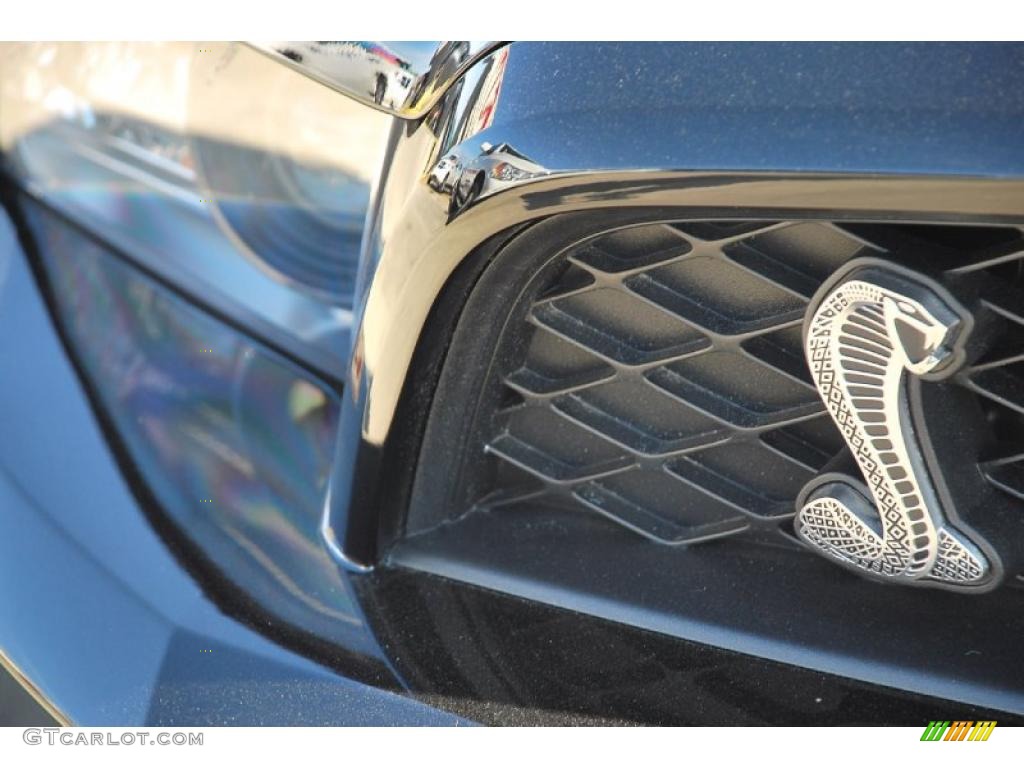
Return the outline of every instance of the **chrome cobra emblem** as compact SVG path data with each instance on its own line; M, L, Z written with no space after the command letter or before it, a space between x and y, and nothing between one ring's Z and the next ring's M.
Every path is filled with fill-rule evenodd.
M977 545L951 524L923 455L922 437L909 403L909 388L914 378L939 379L951 375L960 364L971 319L941 289L914 275L871 260L852 263L819 294L811 305L805 325L804 346L812 377L826 406L849 447L867 486L848 474L828 473L809 483L798 502L795 529L802 540L828 558L868 575L901 582L927 581L964 587L980 585L991 579L990 564Z

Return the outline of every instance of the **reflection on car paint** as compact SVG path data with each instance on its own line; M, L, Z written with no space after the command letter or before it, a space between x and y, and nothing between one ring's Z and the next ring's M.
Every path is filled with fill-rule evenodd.
M362 616L337 568L320 543L318 528L337 425L338 401L335 394L312 376L211 318L64 225L53 223L48 214L30 212L61 317L85 369L129 448L133 459L166 513L239 586L284 619L348 644L361 636Z

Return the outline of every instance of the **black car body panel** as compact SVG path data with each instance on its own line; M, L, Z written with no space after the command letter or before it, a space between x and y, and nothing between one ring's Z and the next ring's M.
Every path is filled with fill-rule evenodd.
M1013 663L1020 588L974 597L860 582L791 545L696 544L691 550L663 548L584 519L533 515L496 521L456 506L448 484L477 445L469 421L489 385L489 362L532 278L558 255L587 238L619 228L678 222L792 222L838 226L948 227L1014 233L1024 224L1024 48L1018 45L682 44L516 43L491 47L447 72L425 115L395 119L355 265L351 353L314 370L281 339L255 333L253 345L288 369L303 370L338 401L337 433L323 510L272 519L257 547L228 525L214 532L225 549L170 510L144 445L101 391L103 343L91 350L64 279L68 270L89 260L127 273L133 288L190 308L209 326L250 333L207 295L182 289L132 250L10 173L5 176L0 273L0 651L60 720L83 724L537 724L541 723L762 724L920 723L945 713L1009 723L1024 714L1024 688ZM266 552L314 551L318 574L304 583ZM257 589L218 553L246 549L264 586ZM830 623L855 622L859 631L830 646ZM829 606L833 576L849 604ZM439 519L417 522L416 507L432 509Z

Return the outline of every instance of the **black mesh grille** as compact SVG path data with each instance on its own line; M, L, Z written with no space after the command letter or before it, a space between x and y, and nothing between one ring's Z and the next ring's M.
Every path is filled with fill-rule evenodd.
M528 314L505 331L502 341L506 393L491 422L486 450L500 462L474 505L493 510L522 501L552 503L595 511L662 544L679 544L749 532L772 532L791 517L800 488L846 448L811 383L801 350L801 327L809 299L824 280L849 259L866 256L891 260L936 275L949 284L966 284L997 319L996 343L956 380L979 395L999 449L980 459L987 476L998 488L1024 500L1024 241L1018 228L935 225L842 224L814 221L782 222L671 222L621 229L583 242L566 252L533 286Z

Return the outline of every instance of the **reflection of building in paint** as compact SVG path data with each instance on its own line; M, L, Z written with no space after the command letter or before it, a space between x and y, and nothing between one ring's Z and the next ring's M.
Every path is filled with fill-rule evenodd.
M491 55L453 84L426 119L426 125L438 138L439 156L426 178L428 186L438 192L450 195L449 212L453 213L463 209L480 197L523 181L547 175L549 171L505 142L495 145L485 141L481 144L470 140L489 128L494 120L509 53L508 48L502 48Z
M472 108L467 115L466 124L463 135L468 137L487 129L492 123L508 58L508 47L498 51L486 65L486 72L477 85L476 90L471 100Z
M428 119L428 125L436 133L445 152L489 127L493 121L508 57L508 48L503 48L485 60L452 85Z
M272 42L267 44L277 52L330 82L341 84L358 94L365 95L375 103L390 108L399 108L404 104L417 74L412 71L410 63L379 43L362 41L316 41L312 42Z

